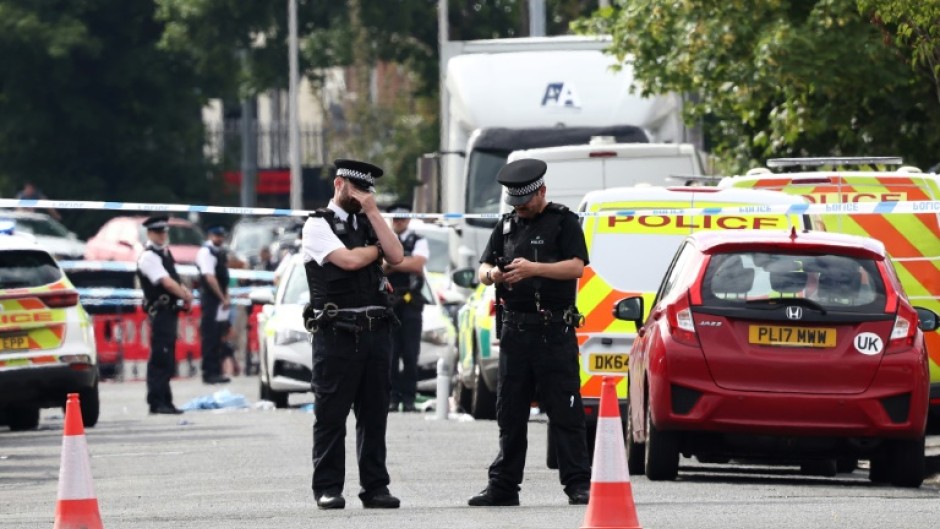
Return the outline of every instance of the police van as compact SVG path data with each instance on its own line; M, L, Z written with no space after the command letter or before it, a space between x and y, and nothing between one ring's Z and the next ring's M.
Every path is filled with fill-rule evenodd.
M635 323L615 319L612 310L618 300L633 296L643 296L646 308L650 307L667 269L681 242L692 232L753 229L770 230L811 229L815 224L809 216L775 212L767 206L806 204L805 198L772 191L744 190L699 186L677 187L636 186L595 191L586 194L578 207L591 262L578 282L577 306L586 319L577 332L580 349L581 393L586 412L589 448L593 450L602 380L606 376L615 376L618 395L621 400L621 418L625 421L626 411L628 359L637 330ZM750 205L750 210L740 214L692 215L676 211L698 208L718 208ZM548 465L554 466L552 440L549 436Z
M767 160L767 168L754 168L745 175L722 179L718 186L723 189L743 188L777 191L806 198L809 202L819 204L842 204L872 202L925 201L940 201L940 176L921 172L917 167L902 166L899 158L804 158ZM928 210L922 213L894 214L886 206L885 213L857 215L822 215L826 231L873 237L883 243L894 264L908 298L916 305L940 312L940 212ZM940 427L940 332L925 332L930 368L930 403L932 427ZM890 170L874 169L866 171L863 166L895 166ZM779 168L790 172L773 172L768 168Z

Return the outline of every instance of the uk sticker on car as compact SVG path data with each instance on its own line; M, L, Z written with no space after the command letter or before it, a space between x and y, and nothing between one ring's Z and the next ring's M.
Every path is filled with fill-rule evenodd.
M857 335L854 340L854 347L859 353L867 355L875 355L882 352L884 344L882 338L877 334L870 332L865 332Z

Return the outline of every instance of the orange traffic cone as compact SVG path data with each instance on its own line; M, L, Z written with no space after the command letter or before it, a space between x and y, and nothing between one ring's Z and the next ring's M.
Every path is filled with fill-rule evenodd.
M58 497L55 516L54 529L103 529L93 485L89 456L83 425L78 393L69 393L67 398L58 490Z
M637 516L626 462L625 447L614 377L604 377L602 387L594 453L590 494L590 499L581 529L641 529Z

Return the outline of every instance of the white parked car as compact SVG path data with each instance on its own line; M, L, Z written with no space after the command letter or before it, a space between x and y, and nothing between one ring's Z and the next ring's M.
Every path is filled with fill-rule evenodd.
M278 408L287 407L289 393L303 393L311 391L312 363L312 348L310 334L304 329L302 311L310 298L302 256L298 254L291 256L274 293L268 288L258 288L250 294L253 303L265 305L258 317L258 327L263 330L259 341L260 379L260 399L273 401ZM423 330L419 362L419 392L422 388L422 381L436 376L436 365L439 358L444 358L451 362L455 356L455 332L451 322L444 312L437 299L426 285L424 296L430 302L425 305L423 316Z
M15 222L15 232L21 235L25 234L33 237L39 246L51 253L56 260L78 260L83 259L85 251L85 243L63 225L46 213L27 211L0 210L0 221L9 220Z

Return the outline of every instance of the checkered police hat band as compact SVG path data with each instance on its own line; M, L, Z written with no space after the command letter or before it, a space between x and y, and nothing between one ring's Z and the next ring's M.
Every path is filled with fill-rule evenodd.
M513 196L524 196L532 193L539 189L544 183L544 178L540 178L522 187L507 187L507 194Z
M374 185L374 179L371 174L353 170L345 168L340 168L336 171L337 176L349 178L354 178L362 180L369 183L370 185Z

